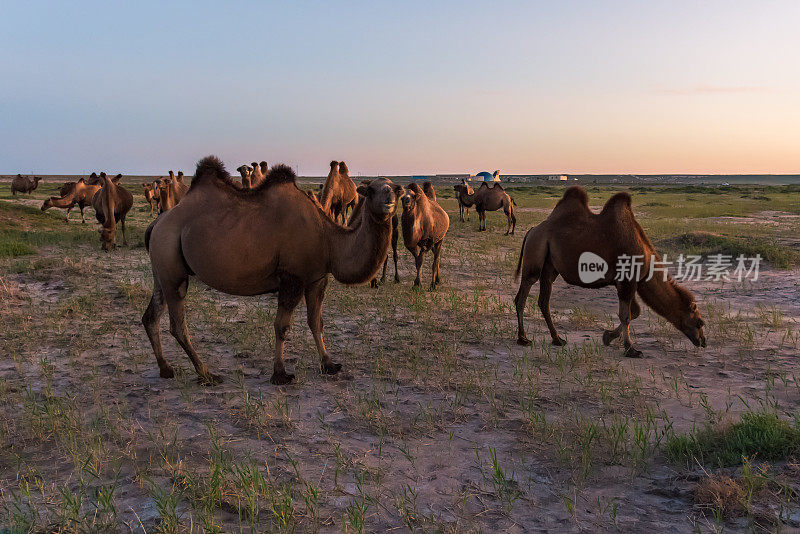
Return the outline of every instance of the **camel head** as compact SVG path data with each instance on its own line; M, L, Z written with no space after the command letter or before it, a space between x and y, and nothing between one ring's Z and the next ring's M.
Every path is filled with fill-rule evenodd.
M112 178L111 177L111 182L115 184L115 185L119 183L122 177L122 174L119 174Z
M50 198L47 198L43 203L41 207L41 211L45 211L51 207L52 207L52 202Z
M404 212L410 213L415 209L417 200L420 196L424 196L424 193L417 183L411 183L405 190L405 191L401 198Z
M183 181L184 175L182 171L179 171L177 175L177 180L178 182L183 183Z
M253 170L253 168L248 165L242 165L236 169L239 172L243 179L244 179L248 178L251 174Z
M260 170L263 175L266 175L268 171L268 165L266 161L261 161L259 164Z
M696 346L701 347L706 347L706 339L703 329L705 323L701 316L695 301L691 294L687 290L680 291L681 301L681 306L679 323L674 325Z
M115 241L116 227L112 228L107 228L103 227L97 231L100 235L102 243L102 250L107 252L115 247Z
M174 176L175 176L173 171L171 170L168 171L170 179L174 178Z
M330 166L329 177L333 175L338 173L339 162L334 160L330 162Z
M33 179L35 184L37 184L43 179L40 177L34 177Z
M371 215L376 219L380 221L388 220L394 215L397 199L395 193L394 184L389 180L385 178L381 178L372 181L366 188L364 194L365 202L365 206Z
M461 183L453 186L455 191L456 191L457 195L463 192L468 195L474 194L474 191L466 180L462 179Z

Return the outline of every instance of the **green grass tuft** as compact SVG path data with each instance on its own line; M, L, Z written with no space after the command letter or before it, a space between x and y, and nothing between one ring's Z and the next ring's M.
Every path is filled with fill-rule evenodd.
M739 423L719 428L708 428L694 433L670 436L666 441L665 450L668 458L673 461L691 461L695 459L701 463L716 467L727 467L741 464L744 458L771 461L782 460L800 452L800 429L794 427L773 413L759 412L744 412Z
M10 238L0 238L0 257L14 257L35 254L37 250L29 244Z

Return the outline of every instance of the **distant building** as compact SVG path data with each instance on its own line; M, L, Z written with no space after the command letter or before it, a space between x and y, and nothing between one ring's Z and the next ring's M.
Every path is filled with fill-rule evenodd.
M546 178L550 181L567 181L568 177L565 175L551 175Z

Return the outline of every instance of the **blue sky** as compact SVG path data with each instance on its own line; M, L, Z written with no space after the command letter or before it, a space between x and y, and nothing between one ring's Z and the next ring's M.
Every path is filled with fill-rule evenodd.
M330 159L346 159L355 174L413 174L501 169L505 173L596 172L800 173L800 72L796 51L800 50L800 1L738 2L731 0L700 2L665 1L485 2L163 2L6 2L0 22L0 172L83 173L94 170L161 175L171 168L191 171L196 160L212 152L223 158L231 169L252 159L291 163L305 174L324 174Z

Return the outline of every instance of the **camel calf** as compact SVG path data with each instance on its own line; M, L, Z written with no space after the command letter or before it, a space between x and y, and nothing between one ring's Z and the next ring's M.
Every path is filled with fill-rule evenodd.
M432 291L439 282L439 267L441 248L445 236L449 227L449 217L436 201L430 198L418 184L412 183L406 189L402 197L403 210L401 223L405 246L411 253L415 260L416 272L414 286L420 286L420 272L425 252L433 249L432 278L430 287ZM423 187L431 189L430 184Z
M540 287L538 304L550 333L553 345L561 346L566 343L559 336L550 317L549 302L553 282L560 274L568 284L591 288L616 285L619 302L619 325L616 329L603 331L603 342L606 346L622 334L626 357L639 357L643 354L633 346L629 330L629 322L640 315L640 308L634 296L638 293L644 302L684 334L696 346L707 346L703 328L704 324L692 294L673 280L659 272L649 277L650 263L661 259L635 219L631 206L631 197L626 193L618 193L609 199L600 213L596 214L589 209L588 196L578 185L568 188L547 219L526 233L516 271L520 284L515 300L518 325L518 344L527 346L531 343L526 336L523 321L526 300L533 284L539 281ZM581 274L581 256L586 253L596 255L605 262L607 269L600 278L584 283ZM639 274L628 279L617 274L618 258L637 256L643 258L644 263Z

